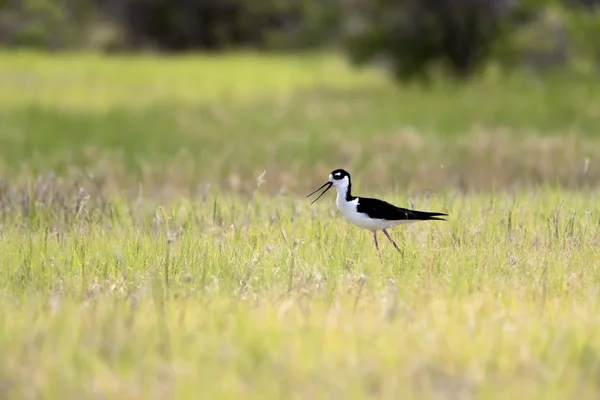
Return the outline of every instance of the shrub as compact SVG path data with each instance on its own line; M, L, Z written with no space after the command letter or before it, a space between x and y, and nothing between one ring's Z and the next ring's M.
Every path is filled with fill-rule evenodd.
M103 8L120 23L133 47L151 47L164 51L182 51L195 49L210 50L219 50L231 48L248 47L262 48L267 46L273 33L293 27L299 19L300 11L297 2L284 0L127 0L104 0Z
M415 78L427 79L435 67L445 67L453 76L463 78L472 75L491 54L494 43L499 37L512 10L508 0L456 0L450 1L428 0L353 0L349 10L350 14L346 46L351 59L359 65L376 58L382 57L388 60L396 77L401 80L409 80Z

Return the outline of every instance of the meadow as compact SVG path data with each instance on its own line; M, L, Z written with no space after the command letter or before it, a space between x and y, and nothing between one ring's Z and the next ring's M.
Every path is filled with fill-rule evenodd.
M112 56L3 52L0 61L0 398L155 399L376 398L403 399L596 398L600 383L599 219L600 83L592 77L557 74L542 78L522 73L507 76L493 72L462 86L440 81L430 88L393 84L377 70L353 70L334 55L260 56L242 53L211 57ZM341 217L330 193L313 205L304 196L324 182L331 170L341 167L351 171L355 194L380 197L402 206L449 213L448 221L416 224L390 232L402 249L401 255L380 235L383 260L379 260L370 233L352 226Z

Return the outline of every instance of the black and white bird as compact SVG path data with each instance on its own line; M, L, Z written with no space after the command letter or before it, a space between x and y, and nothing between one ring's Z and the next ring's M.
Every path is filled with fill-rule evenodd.
M438 220L447 221L440 216L447 216L447 214L438 212L427 212L401 208L379 199L353 196L351 192L351 178L349 173L342 169L336 169L330 173L328 181L318 189L306 196L309 197L325 187L327 187L311 204L315 202L333 186L337 191L336 205L339 210L350 222L359 227L371 231L373 234L374 242L380 258L381 254L379 248L377 238L377 231L381 230L399 252L402 252L386 230L399 225L428 220Z

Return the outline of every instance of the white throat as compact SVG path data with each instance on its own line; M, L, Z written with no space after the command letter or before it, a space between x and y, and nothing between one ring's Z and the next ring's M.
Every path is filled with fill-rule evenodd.
M339 205L342 202L346 202L346 200L349 188L349 182L350 184L348 177L345 177L341 180L331 180L331 175L330 177L330 181L332 181L336 189L337 193L336 203Z
M346 198L348 190L348 186L347 183L341 183L338 185L336 185L337 195L337 199L335 200L339 203L340 202L346 202Z

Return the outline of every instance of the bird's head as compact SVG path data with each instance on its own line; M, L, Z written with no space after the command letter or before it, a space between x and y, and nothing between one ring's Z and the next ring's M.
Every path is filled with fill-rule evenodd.
M343 169L336 169L330 173L328 181L319 188L306 196L308 197L314 194L323 188L326 187L326 188L311 204L315 202L333 186L338 190L347 190L350 184L350 174Z

